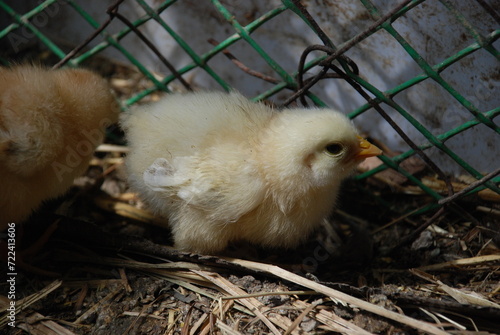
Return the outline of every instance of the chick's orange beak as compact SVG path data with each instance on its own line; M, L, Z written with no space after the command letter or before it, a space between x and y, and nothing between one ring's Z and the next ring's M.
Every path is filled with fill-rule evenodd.
M359 136L357 136L357 137L359 141L359 148L360 150L356 153L355 157L358 159L364 159L370 157L381 155L383 153L381 149L380 149L376 146L370 143L365 139Z

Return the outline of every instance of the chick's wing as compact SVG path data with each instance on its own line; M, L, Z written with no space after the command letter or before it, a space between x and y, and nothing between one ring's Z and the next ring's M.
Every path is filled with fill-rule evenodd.
M174 194L179 201L191 208L204 211L209 220L230 222L238 220L241 216L255 208L262 202L265 196L264 182L260 179L256 165L249 159L240 154L232 156L231 159L225 159L211 152L208 156L175 157L171 162L165 158L157 158L152 165L144 171L143 178L145 184L153 191ZM223 151L226 155L228 151Z

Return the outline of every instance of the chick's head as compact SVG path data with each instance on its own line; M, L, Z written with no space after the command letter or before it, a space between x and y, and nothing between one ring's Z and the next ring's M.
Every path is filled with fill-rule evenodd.
M278 175L275 175L271 178L289 179L300 178L310 187L322 187L338 183L349 175L364 158L378 155L382 153L380 149L358 136L356 130L349 119L342 114L330 109L290 109L277 114L271 122L268 132L264 138L263 149L266 153L269 172L276 171Z

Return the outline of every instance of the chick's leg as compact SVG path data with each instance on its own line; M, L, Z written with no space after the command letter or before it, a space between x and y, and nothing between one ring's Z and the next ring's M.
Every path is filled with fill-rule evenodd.
M226 248L229 242L228 230L221 226L212 224L203 219L201 219L194 224L187 224L186 222L174 224L173 227L174 247L180 250L190 252L194 252L202 254L218 254Z

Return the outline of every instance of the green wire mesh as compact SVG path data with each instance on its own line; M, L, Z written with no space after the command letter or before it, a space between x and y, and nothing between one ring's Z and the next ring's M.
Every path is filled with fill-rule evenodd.
M346 77L370 95L370 100L351 111L348 116L355 118L372 109L375 105L396 111L424 136L426 141L401 154L391 158L385 156L381 157L383 164L355 178L364 179L386 169L395 169L433 198L433 202L414 212L419 213L442 206L452 194L442 195L426 185L418 178L400 166L401 162L414 155L424 155L427 149L436 148L449 157L478 181L460 193L464 196L474 194L486 188L500 195L498 167L493 167L489 175L480 172L447 146L446 142L458 134L479 125L484 125L493 131L499 141L500 127L492 120L500 114L500 106L487 110L480 110L473 102L462 95L440 75L445 69L479 51L486 52L499 61L500 55L493 43L500 37L500 29L493 30L487 36L480 32L457 8L451 1L441 0L441 4L453 15L475 42L462 49L436 64L430 64L394 26L398 19L427 0L393 2L394 11L383 13L371 0L360 0L375 25L338 45L334 44L319 27L299 1L282 0L280 5L245 24L241 24L225 2L214 0L210 1L222 20L226 20L232 29L223 41L218 42L207 52L200 54L188 39L178 34L160 15L178 1L174 0L159 2L153 7L145 0L132 0L146 13L141 17L130 22L120 13L119 6L123 1L117 1L108 8L108 22L99 22L76 1L41 0L33 9L19 14L5 1L0 1L0 14L9 18L9 23L0 25L0 43L15 49L29 39L36 39L61 60L61 64L77 66L108 49L114 49L139 70L154 85L139 92L122 103L126 106L130 106L157 90L169 92L170 84L185 77L194 69L200 69L213 79L223 90L229 90L233 85L210 66L209 61L235 43L246 43L267 63L276 79L267 85L254 100L266 99L283 92L290 95L301 88L297 79L299 71L289 71L282 66L279 59L273 59L251 35L268 22L285 13L299 16L333 53L345 51L380 31L390 34L422 70L420 74L386 90L381 90L354 71L343 57L336 58ZM441 133L433 133L397 102L395 96L429 79L437 84L470 113L469 120L454 128ZM70 52L65 52L63 47L46 36L39 28L46 23L40 21L58 19L54 7L63 4L70 7L96 31L87 41L77 41L80 47ZM171 36L190 58L189 64L176 68L170 65L139 29L149 21L154 21ZM125 48L120 41L132 35L138 35L172 72L159 80L155 74L139 61L134 52ZM304 71L324 65L328 55L320 55L304 64ZM318 106L327 105L309 89L303 93ZM110 33L109 26L114 20L122 23L118 32ZM92 46L87 43L99 36L100 42ZM8 64L10 60L2 56L1 63ZM485 5L484 0L476 0Z

